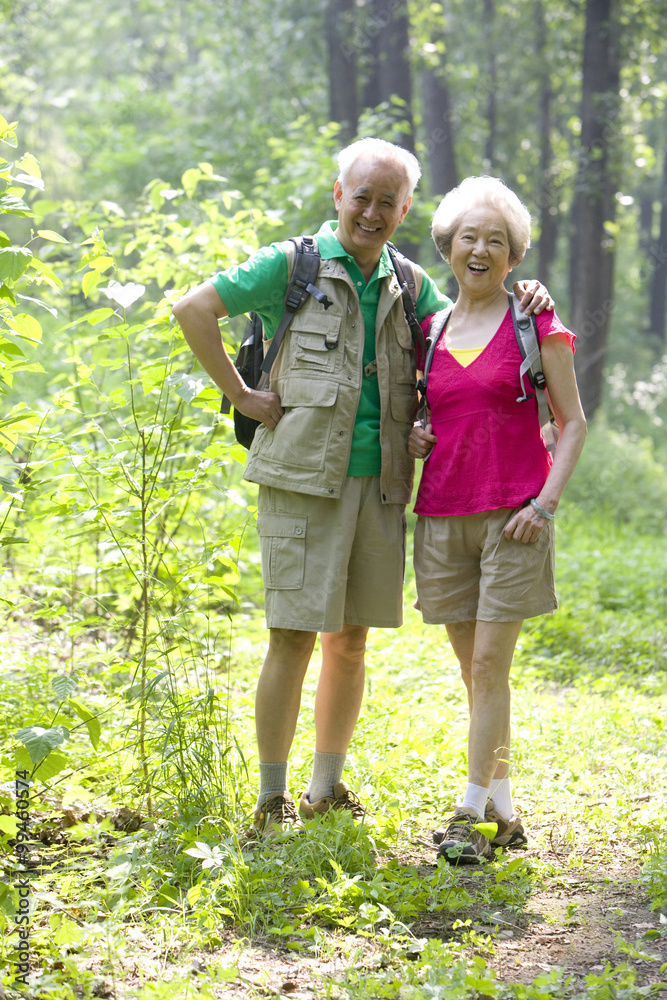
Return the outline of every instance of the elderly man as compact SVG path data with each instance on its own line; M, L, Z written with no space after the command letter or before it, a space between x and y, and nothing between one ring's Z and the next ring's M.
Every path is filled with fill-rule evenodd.
M414 470L406 445L416 410L414 350L397 279L386 245L407 214L421 168L412 154L381 139L363 139L342 150L333 195L338 221L325 223L316 235L321 261L316 285L331 301L326 310L315 296L308 299L295 316L271 372L269 392L248 389L222 346L218 320L253 310L261 316L268 339L277 331L295 252L292 243L273 244L186 294L173 308L188 343L206 371L239 411L260 421L244 477L259 484L258 513L269 645L257 687L255 707L260 783L253 825L259 835L300 822L288 785L288 757L295 732L303 683L318 632L321 636L322 662L315 702L316 743L310 785L300 798L299 811L306 817L332 809L349 809L357 819L364 814L358 799L341 779L346 755L360 711L364 687L366 638L369 627L398 627L402 622L402 592L405 552L405 506L410 497ZM450 304L426 273L414 264L418 321ZM549 294L539 285L516 290L530 310L543 309Z

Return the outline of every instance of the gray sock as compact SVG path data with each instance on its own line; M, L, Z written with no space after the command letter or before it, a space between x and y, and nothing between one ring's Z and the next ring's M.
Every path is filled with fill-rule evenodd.
M333 797L333 786L341 780L347 754L340 754L320 753L315 750L313 758L313 769L308 794L309 802L313 803L324 797Z
M287 787L287 776L288 762L276 763L263 763L259 762L260 783L260 787L256 805L257 807L261 805L269 795L279 794L285 791Z

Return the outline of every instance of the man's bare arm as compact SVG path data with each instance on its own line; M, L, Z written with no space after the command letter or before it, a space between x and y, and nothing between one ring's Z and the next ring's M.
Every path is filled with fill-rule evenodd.
M243 381L223 345L218 321L229 314L226 306L212 283L206 282L189 292L174 304L173 313L180 325L187 343L204 369L236 408L242 413L257 420L272 429L276 426L284 412L278 396L274 393L250 389Z

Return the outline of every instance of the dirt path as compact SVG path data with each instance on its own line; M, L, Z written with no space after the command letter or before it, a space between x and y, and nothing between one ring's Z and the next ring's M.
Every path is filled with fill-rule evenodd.
M620 861L613 863L590 855L583 859L580 867L555 876L552 884L531 895L523 909L497 907L494 923L473 922L473 929L492 940L492 948L482 951L487 967L494 970L500 982L530 984L539 976L558 970L572 978L570 989L576 992L584 991L586 976L600 976L608 964L612 969L625 961L635 972L637 988L663 981L659 967L667 961L667 936L659 912L650 910L637 879L638 869ZM233 950L239 976L218 995L223 999L280 996L309 1000L324 995L322 981L343 976L347 962L339 957L324 961L299 955L268 942ZM460 940L461 931L456 929L450 913L426 915L410 927L416 939ZM355 968L377 968L379 952L368 939L349 935L341 939L341 953L356 955ZM407 848L402 860L427 874L432 871L429 849L422 842ZM525 857L546 863L553 861L552 853L529 851ZM231 945L209 958L231 958ZM661 936L645 938L651 930Z

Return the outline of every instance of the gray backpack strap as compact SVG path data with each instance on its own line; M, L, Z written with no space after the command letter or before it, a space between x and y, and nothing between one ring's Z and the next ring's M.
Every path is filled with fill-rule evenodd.
M446 324L453 309L453 304L447 308L440 311L434 315L430 325L428 338L425 343L425 356L422 376L417 383L417 388L420 396L419 411L419 417L424 427L426 422L426 412L428 408L427 393L427 382L437 344L445 328Z
M553 417L545 391L546 387L546 379L543 372L537 327L534 315L526 315L520 311L518 298L511 293L509 301L516 339L522 355L522 361L519 371L520 395L516 402L523 402L535 397L538 405L538 414L542 435L547 449L552 455L556 447L556 438L552 421ZM534 393L526 393L524 380L526 374Z

